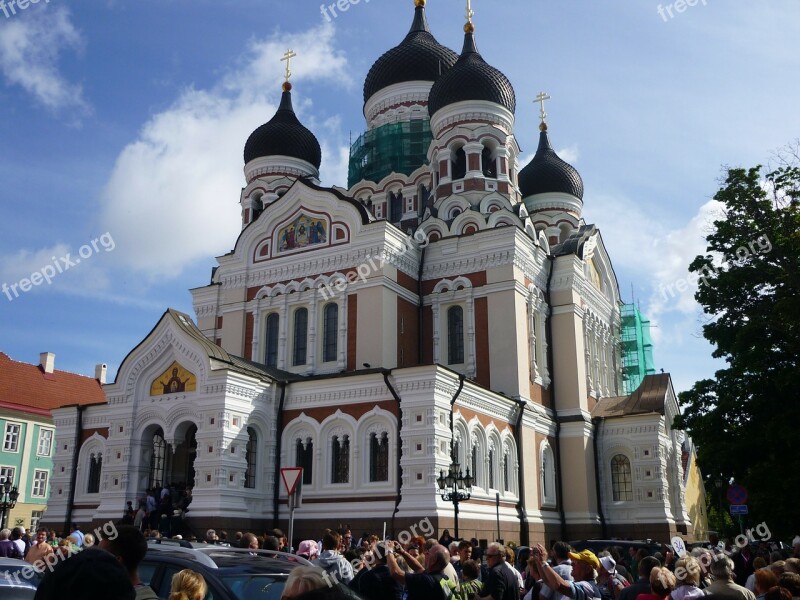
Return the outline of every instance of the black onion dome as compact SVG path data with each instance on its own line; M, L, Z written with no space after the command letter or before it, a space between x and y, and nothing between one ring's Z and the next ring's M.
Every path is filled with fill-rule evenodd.
M530 163L520 171L518 178L523 199L536 194L558 192L572 195L582 200L584 191L582 178L576 169L557 155L551 146L546 127L540 134L540 139L536 154Z
M293 109L291 96L290 86L289 89L284 88L279 108L271 120L258 128L249 136L244 149L244 158L245 164L257 158L276 155L288 156L300 159L312 164L315 168L319 169L321 162L321 150L319 142L312 132L300 123Z
M429 95L429 112L431 116L442 108L461 101L489 101L504 106L513 114L516 107L515 93L512 85L505 75L487 63L477 50L473 32L466 32L462 53L455 65L437 80Z
M429 29L423 3L415 8L415 16L410 31L400 44L383 54L371 67L364 84L364 103L376 93L394 84L412 81L436 81L440 75L449 69L456 63L458 56L454 51L438 43Z

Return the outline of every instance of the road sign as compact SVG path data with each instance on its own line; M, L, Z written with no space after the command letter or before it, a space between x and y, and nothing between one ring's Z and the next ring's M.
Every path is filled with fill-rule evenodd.
M671 539L671 544L676 554L680 557L684 557L686 554L686 546L684 541L681 536L676 536Z
M730 515L748 515L748 506L745 504L738 505L733 503L730 507Z
M292 495L302 475L303 468L296 467L294 468L281 468L280 470L282 479L288 496Z
M738 484L733 484L728 487L726 494L728 501L733 505L742 505L747 504L748 494L745 488Z

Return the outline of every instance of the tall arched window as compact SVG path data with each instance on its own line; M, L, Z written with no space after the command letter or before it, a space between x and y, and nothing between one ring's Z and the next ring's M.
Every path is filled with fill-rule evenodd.
M452 448L452 458L451 456L453 462L460 462L461 448L461 442L460 438L456 438Z
M510 482L509 461L509 457L507 453L504 453L503 458L503 463L502 467L503 471L503 491L508 492L510 491Z
M323 350L323 362L337 361L338 324L338 305L335 303L328 303L324 309L324 316L323 341L324 345Z
M464 363L464 346L463 323L463 308L460 306L453 306L447 310L448 324L448 364L460 364Z
M495 462L495 452L494 448L490 448L489 452L488 469L488 488L496 489L497 488L494 477L495 473L494 460Z
M294 322L293 366L306 365L307 350L308 310L305 308L301 308L295 311Z
M542 504L552 505L556 505L555 474L555 462L553 452L549 444L542 444L540 460L541 461L540 480L542 499Z
M613 501L633 501L633 494L631 467L629 459L621 453L613 457L611 461L612 493Z
M247 466L245 474L245 488L254 489L256 486L256 462L258 445L257 444L257 435L254 429L250 427L247 428L248 436L248 441L246 446L245 455Z
M483 175L488 178L497 178L496 160L492 158L492 151L489 147L484 147L481 157Z
M164 477L166 457L166 444L160 429L153 435L152 444L152 452L150 468L150 478L149 488L165 484Z
M379 434L374 433L370 434L370 482L388 481L389 450L388 445L388 432L383 432Z
M92 454L90 458L88 480L87 489L87 493L99 493L100 489L100 480L102 469L102 456L101 452L96 454Z
M309 437L305 440L298 438L296 441L296 466L303 468L303 484L309 485L312 483L313 471L313 442Z
M279 331L279 315L276 313L272 313L266 318L265 357L265 364L269 367L277 367Z
M396 193L389 193L389 199L390 221L394 223L401 221L404 210L403 209L403 204L404 200L401 190Z
M467 168L467 158L463 147L459 147L455 152L453 163L453 174L452 178L454 181L465 177Z
M342 436L333 436L331 441L332 445L331 449L332 467L332 476L331 483L336 484L349 483L349 466L350 440L347 434Z
M473 481L480 487L483 487L482 482L478 480L478 449L477 444L472 446L471 457L471 465Z

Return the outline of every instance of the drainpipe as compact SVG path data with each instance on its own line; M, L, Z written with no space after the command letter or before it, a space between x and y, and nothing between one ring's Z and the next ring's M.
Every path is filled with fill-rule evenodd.
M285 399L287 381L278 381L281 390L276 421L277 425L275 461L273 508L273 528L279 528L279 501L280 485L279 481L282 435L283 426L280 421L282 417ZM288 540L291 546L292 541Z
M516 420L514 437L517 448L517 453L519 465L518 474L518 487L519 493L516 508L518 513L520 524L520 546L530 546L529 531L529 522L526 510L524 479L524 460L525 454L523 448L522 423L526 401L519 399L513 399L519 406L519 412Z
M592 419L594 429L593 434L594 467L595 469L595 478L597 501L597 506L598 514L601 524L602 539L607 539L607 528L602 506L598 451L598 443L600 432L600 427L604 422L604 417L596 417Z
M79 450L80 446L80 438L82 431L83 417L83 413L86 407L85 405L77 405L77 413L75 435L75 447L72 462L72 470L70 478L70 489L69 493L65 527L65 531L71 531L72 519L75 498Z
M451 447L451 458L454 442L454 426L453 407L463 388L465 379L465 375L459 373L459 385L454 395L451 399L450 404L451 409L450 414Z
M402 416L401 399L389 379L392 369L383 369L382 372L385 384L387 388L397 403L397 434L396 438L397 456L396 489L396 498L394 510L391 519L391 530L393 539L395 534L395 519L398 512L401 500L402 488L402 468L401 464L402 452L402 442L401 438L402 420Z
M548 350L547 354L548 368L551 375L550 380L550 392L555 420L555 427L556 481L558 493L558 505L561 531L560 540L567 540L567 530L563 496L562 466L560 440L561 426L556 407L556 392L553 352L552 319L551 290L552 279L554 268L554 256L548 256L550 266L545 293L547 306L551 309L551 315L546 321L546 334L548 341Z

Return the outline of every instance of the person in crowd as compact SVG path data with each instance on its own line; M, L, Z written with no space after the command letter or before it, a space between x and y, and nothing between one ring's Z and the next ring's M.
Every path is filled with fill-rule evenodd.
M547 554L541 544L537 544L532 551L532 560L538 562L537 566L543 582L550 589L574 600L588 600L601 597L600 591L595 582L595 573L600 563L596 556L590 550L585 550L579 553L569 553L568 557L572 560L572 573L573 581L566 581L558 573L546 560Z
M665 546L663 554L664 558L662 565L667 568L674 573L676 568L676 558L674 550L671 546Z
M312 540L305 540L300 542L297 553L297 555L302 557L310 561L312 561L318 557L318 546L316 541Z
M37 561L44 560L54 552L53 548L47 541L48 532L45 528L40 528L37 533L35 541L25 556L25 560L31 564L35 564Z
M792 573L800 575L800 558L794 558L792 557L785 560L785 572Z
M217 544L219 539L215 530L213 529L208 529L205 536L205 542L209 544Z
M480 591L474 596L475 600L519 600L519 592L521 588L521 582L505 564L506 560L505 546L498 543L492 543L487 547L486 556L489 573Z
M114 556L127 572L131 585L135 588L135 600L158 600L158 597L149 585L141 581L138 569L147 551L147 542L142 533L132 525L118 525L117 530L117 535L114 539L108 538L101 540L99 547Z
M755 557L749 544L739 548L731 557L734 563L734 580L739 586L744 586L748 578L754 571L753 561Z
M768 591L764 596L765 600L792 600L792 597L787 589L779 586L775 586Z
M280 539L272 535L265 535L263 542L263 549L273 551L280 551Z
M767 565L766 560L763 556L757 556L753 562L754 571L748 578L744 586L750 591L755 592L755 574L758 570L766 568Z
M454 562L453 565L459 578L459 582L463 581L463 572L462 574L463 565L467 560L471 560L472 547L469 541L463 540L458 542L457 553L458 557L458 561Z
M338 551L340 543L340 534L330 531L324 535L322 542L322 550L317 559L311 562L316 566L320 566L327 574L334 576L337 580L347 584L352 580L355 574L352 566Z
M640 594L636 600L665 600L669 597L671 593L676 587L677 581L675 576L668 568L657 566L650 571L650 584L651 592Z
M685 600L705 595L699 586L702 575L702 571L700 563L692 556L688 555L679 559L676 564L675 574L679 576L676 589L670 595L671 600Z
M72 531L70 532L68 537L72 537L75 541L75 544L79 547L83 547L84 543L84 535L80 529L80 525L73 523L72 526Z
M723 554L716 555L711 564L710 568L713 581L706 589L706 593L715 595L721 600L755 600L755 594L744 587L737 584L733 581L733 574L734 564L732 560Z
M352 600L352 593L348 591L346 587L334 581L320 568L300 566L292 570L288 578L281 596L281 600Z
M145 521L146 516L145 505L144 503L140 503L134 517L133 524L135 527L141 531L143 525Z
M454 582L456 588L458 585L458 575L456 570L452 563L449 551L447 551L447 564L443 571L444 574L449 582ZM424 542L422 552L426 554L435 546L439 545L436 539L431 538Z
M252 533L248 532L243 534L238 547L248 549L254 551L260 549L259 543L257 537Z
M504 558L504 566L517 580L519 590L522 590L526 586L521 572L516 568L515 563L516 556L514 550L507 546L503 546L505 555Z
M348 561L353 568L354 576L352 580L348 583L348 587L356 592L360 591L360 580L369 569L365 561L372 561L371 553L366 553L361 547L351 547L343 553L344 558Z
M116 558L109 553L95 547L58 561L51 572L46 572L35 594L35 600L136 600L136 593L125 569Z
M618 574L616 570L616 563L610 555L598 557L600 565L598 571L598 586L601 592L601 596L603 600L615 600L620 592L630 585L625 578Z
M23 538L26 530L22 527L15 527L11 532L9 539L15 544L19 552L20 559L26 554L27 550L26 544Z
M95 545L96 544L96 540L94 534L88 533L84 535L84 548L89 548Z
M9 539L12 533L10 529L5 528L5 529L0 530L0 557L23 559L23 554L20 552L19 545Z
M558 574L560 578L567 582L573 581L572 572L573 565L570 557L570 546L566 543L562 541L558 541L553 544L549 555L552 569ZM538 559L533 561L529 560L529 566L535 574L536 577L542 580L538 598L542 600L563 600L564 595L557 590L552 589L543 577Z
M438 543L443 546L449 549L450 544L454 541L456 541L451 535L448 529L444 529L441 537L439 538Z
M778 585L787 589L793 598L800 598L800 574L787 572L780 576Z
M441 545L435 545L424 555L424 565L409 553L397 542L393 542L387 551L387 565L393 578L397 583L405 586L407 594L407 600L430 600L447 596L446 590L450 589L443 571L449 563L447 550ZM395 553L399 554L406 562L413 572L408 574L398 564Z
M172 578L169 600L203 600L207 592L207 585L202 575L190 569L185 569L175 574Z
M800 535L798 535L793 538L792 545L793 549L792 552L794 553L791 555L795 558L800 558Z
M641 594L648 594L653 592L650 586L650 573L656 567L660 566L658 561L654 557L648 556L643 556L637 564L638 579L630 586L619 592L618 596L618 600L635 600Z
M472 600L477 593L481 590L483 584L478 578L480 570L478 563L468 558L462 565L462 580L458 591L455 596L457 600Z
M367 600L402 600L403 590L400 584L393 578L388 566L388 561L387 557L390 547L388 542L378 542L375 546L372 553L372 568L366 571L361 578L359 589L361 595Z
M762 600L768 591L773 587L778 585L778 578L771 570L764 568L758 570L754 572L755 584L753 592L758 600Z

